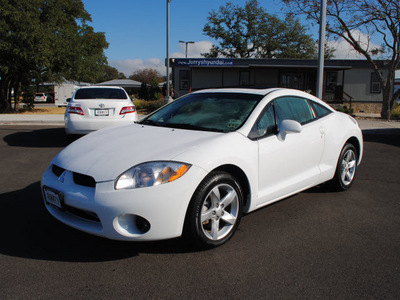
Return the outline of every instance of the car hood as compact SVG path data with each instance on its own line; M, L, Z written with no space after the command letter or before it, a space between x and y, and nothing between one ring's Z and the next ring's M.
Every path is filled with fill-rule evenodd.
M83 137L71 144L63 150L54 158L52 163L71 171L92 176L97 182L114 180L126 170L138 164L145 162L162 160L167 161L172 160L179 155L196 147L213 138L223 135L223 133L207 132L167 128L141 125L139 124L130 124L128 125L103 129Z

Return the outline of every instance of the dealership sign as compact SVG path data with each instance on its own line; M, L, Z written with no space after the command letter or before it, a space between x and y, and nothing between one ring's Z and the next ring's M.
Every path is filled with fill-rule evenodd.
M196 66L203 67L216 67L229 66L233 66L233 59L173 59L172 62L177 66L187 66L192 67Z

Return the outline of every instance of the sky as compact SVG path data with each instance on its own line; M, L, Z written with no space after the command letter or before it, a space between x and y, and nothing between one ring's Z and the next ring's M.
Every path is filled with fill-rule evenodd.
M89 24L97 32L104 32L110 47L105 50L109 65L116 68L127 76L131 75L134 71L146 68L152 68L157 70L164 76L166 72L165 64L166 52L166 22L167 0L82 0L86 10L91 16L92 20ZM170 58L180 58L185 57L185 44L178 41L192 41L196 43L188 45L188 57L201 57L201 53L207 52L215 41L203 34L203 29L210 11L218 10L220 6L224 6L228 0L172 0L170 4ZM282 10L283 6L281 0L259 0L260 5L265 8L268 13L274 14L283 19L285 15ZM355 54L350 52L347 44L339 40L331 44L340 51L336 53L337 58L360 58ZM318 38L318 27L306 23L303 19L302 23L308 27L315 40ZM230 0L230 2L243 6L246 0Z

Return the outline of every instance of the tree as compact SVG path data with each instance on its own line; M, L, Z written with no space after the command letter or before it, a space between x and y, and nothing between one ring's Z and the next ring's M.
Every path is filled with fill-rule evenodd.
M154 69L150 68L146 68L144 69L135 71L129 78L136 81L147 84L150 84L155 76L160 83L162 79L162 77L158 71Z
M115 68L108 65L106 65L104 69L104 72L100 82L109 81L116 79L126 79L126 77L124 73L120 72Z
M283 21L273 15L268 14L259 4L257 0L248 0L243 8L228 1L225 6L221 6L217 13L214 9L209 13L208 22L203 29L203 33L219 42L218 46L213 45L209 53L202 54L203 56L211 58L220 56L234 58L314 58L316 55L316 46L315 42L310 35L305 34L305 27L301 25L297 19L287 18Z
M154 75L150 83L150 85L149 96L150 100L160 100L161 98L161 94L160 90L159 85L160 84L159 77L155 76Z
M148 85L144 82L142 82L138 93L138 97L141 99L145 100L149 100L149 94L147 86Z
M108 44L103 33L94 32L93 28L85 24L79 26L78 33L75 37L78 44L75 47L75 51L73 51L73 62L75 66L65 71L65 77L80 81L93 83L101 81L104 70L107 65L107 59L104 53L104 49L108 47Z
M399 67L400 59L400 4L398 0L354 0L350 1L336 0L329 0L327 7L327 24L326 28L327 32L346 41L359 53L363 55L373 68L375 73L381 84L382 88L383 102L382 106L381 117L385 119L389 119L396 99L400 96L400 89L397 93L393 93L393 89L395 70ZM318 21L320 13L320 1L314 0L283 0L287 5L290 15L299 13L304 15L310 20ZM384 62L374 59L379 55L387 61ZM374 46L373 41L380 40L380 46ZM366 41L360 38L360 32L367 37ZM387 75L383 72L384 69L387 70Z
M92 82L96 82L103 75L106 64L106 58L103 50L108 47L104 33L97 33L86 23L90 21L90 15L85 9L81 0L0 0L0 110L7 110L11 109L11 90L14 89L14 98L18 100L22 85L39 84L45 81L59 81L63 79Z
M119 71L115 68L108 65L106 65L104 71L104 75L101 81L108 81L116 79L119 79Z

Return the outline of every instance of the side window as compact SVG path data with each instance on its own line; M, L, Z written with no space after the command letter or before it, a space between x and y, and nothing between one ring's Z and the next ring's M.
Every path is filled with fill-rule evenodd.
M273 105L268 105L260 115L256 122L255 123L249 135L249 138L253 139L275 133L275 118Z
M321 118L333 112L323 106L313 101L310 101L310 103L315 113L317 118Z
M303 125L313 120L314 118L312 111L306 99L294 97L283 97L275 100L274 102L275 110L276 110L277 124L278 124L283 120L287 119L296 121Z
M377 76L375 72L372 72L371 75L370 92L371 93L381 93L381 83L378 76Z

